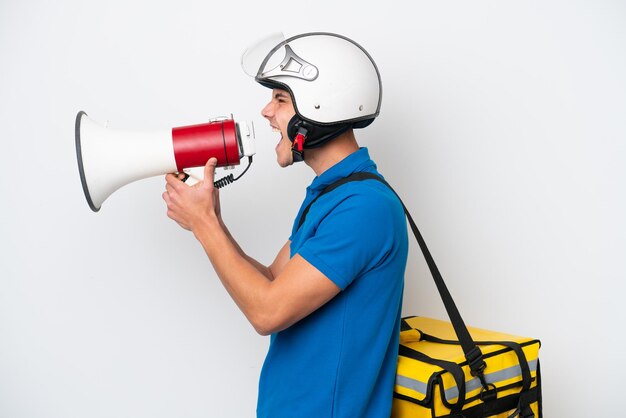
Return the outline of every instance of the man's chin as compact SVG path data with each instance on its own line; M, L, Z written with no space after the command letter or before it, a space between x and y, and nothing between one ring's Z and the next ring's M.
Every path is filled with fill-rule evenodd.
M278 165L282 168L285 168L290 166L293 165L293 160L285 160L277 159L277 161Z

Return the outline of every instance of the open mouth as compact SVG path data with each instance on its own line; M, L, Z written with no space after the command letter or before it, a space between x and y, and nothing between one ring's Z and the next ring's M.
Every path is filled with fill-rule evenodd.
M271 128L272 128L272 132L277 133L280 135L279 140L279 144L281 139L282 141L282 134L281 130L277 127L273 125L270 124Z

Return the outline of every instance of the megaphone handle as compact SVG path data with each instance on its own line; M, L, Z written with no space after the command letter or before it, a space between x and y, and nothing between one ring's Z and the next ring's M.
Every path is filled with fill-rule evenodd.
M181 180L190 186L192 186L196 184L203 179L199 178L184 172L181 173L185 175L185 176L186 177Z
M232 174L229 175L220 179L215 181L213 185L217 188L221 188L233 182L234 178ZM195 176L191 174L183 172L184 176L186 177L181 180L190 186L192 186L196 184L203 179Z
M204 167L194 167L190 168L184 169L176 173L177 175L181 174L185 176L181 180L191 186L192 186L203 180Z

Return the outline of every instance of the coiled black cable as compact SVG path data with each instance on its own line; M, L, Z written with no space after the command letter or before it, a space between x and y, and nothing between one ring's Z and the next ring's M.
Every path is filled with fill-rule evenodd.
M230 174L218 180L214 181L214 187L218 188L219 189L224 187L232 183L240 178L247 172L249 168L252 163L253 157L249 155L248 160L248 165L240 175L236 177L235 178L233 174Z
M229 184L230 184L235 181L233 174L230 174L218 180L214 181L214 186L219 189L220 188L224 187Z

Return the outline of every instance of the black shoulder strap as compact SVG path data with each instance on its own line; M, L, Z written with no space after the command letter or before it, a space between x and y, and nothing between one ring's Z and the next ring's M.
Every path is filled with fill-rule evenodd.
M426 244L413 219L402 200L391 186L379 176L372 173L364 172L358 172L341 179L329 185L314 199L305 208L299 221L298 228L302 225L312 205L323 195L334 190L344 184L353 181L376 180L386 185L397 197L401 203L413 233L419 245L433 277L447 312L471 370L472 375L480 377L481 381L485 385L483 374L486 365L482 357L482 352L473 341L445 283Z
M387 184L382 178L378 176L371 173L363 172L357 172L347 177L342 178L334 182L329 185L317 196L310 202L304 210L298 224L298 229L302 226L309 211L312 205L323 195L334 190L338 187L346 183L353 181L359 181L369 179L376 179L386 184Z

